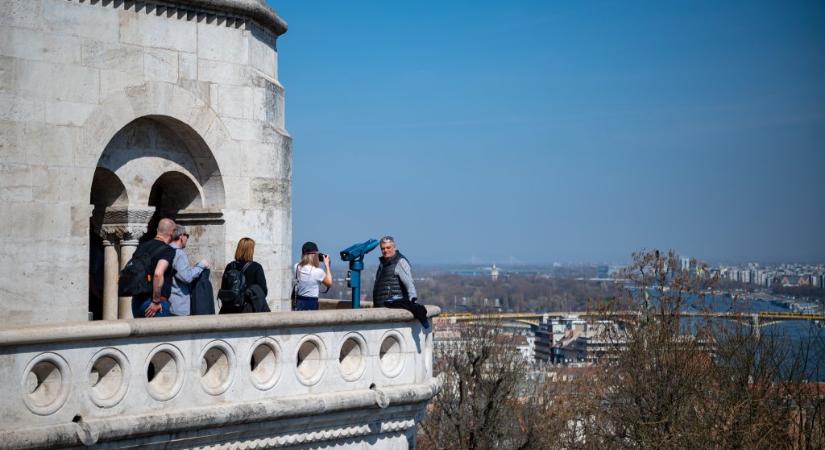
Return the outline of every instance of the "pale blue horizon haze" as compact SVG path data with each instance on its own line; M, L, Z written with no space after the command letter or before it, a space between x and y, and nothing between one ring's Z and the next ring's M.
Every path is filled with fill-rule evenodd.
M296 256L303 240L317 241L322 250L334 254L353 243L391 233L413 264L597 262L622 263L641 248L669 249L710 262L825 262L825 2L733 1L728 2L488 1L343 2L290 0L268 2L290 26L278 40L278 71L286 93L286 127L293 139L293 248Z

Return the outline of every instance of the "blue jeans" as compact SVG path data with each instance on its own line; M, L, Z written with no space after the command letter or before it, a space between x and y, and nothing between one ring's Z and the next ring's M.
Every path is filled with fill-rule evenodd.
M317 297L306 297L298 295L296 298L296 306L295 310L298 311L315 310L319 310L319 301Z
M132 297L132 310L134 318L146 318L145 313L146 310L149 306L152 300L150 296L142 301L140 299ZM156 313L154 317L166 317L170 315L170 303L167 299L160 302L161 310Z

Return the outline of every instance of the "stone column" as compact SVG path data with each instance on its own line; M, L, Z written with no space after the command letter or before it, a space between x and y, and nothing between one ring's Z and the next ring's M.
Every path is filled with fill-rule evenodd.
M103 320L116 320L118 317L118 275L119 271L118 256L114 236L104 233L103 235L104 257L104 273L103 296Z
M113 263L109 259L108 247L104 247L104 320L132 319L131 297L117 297L117 287L119 271L126 265L133 255L141 237L147 232L149 221L155 208L132 209L124 208L108 208L104 214L99 234L104 237L104 246L106 241L117 243L119 251L115 251ZM110 309L106 306L111 304L115 305ZM110 271L111 264L114 268Z
M138 224L127 224L121 236L120 247L120 269L122 270L132 257L139 243L139 239L146 231L146 225ZM119 297L118 319L133 319L131 305L131 297Z

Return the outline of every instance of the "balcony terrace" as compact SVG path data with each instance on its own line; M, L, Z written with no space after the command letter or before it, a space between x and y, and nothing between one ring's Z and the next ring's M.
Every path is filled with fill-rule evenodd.
M0 448L71 448L76 447L117 448L315 448L414 448L415 430L428 402L439 389L432 373L432 337L407 311L381 308L371 309L249 314L90 322L75 322L0 329L0 399L5 407L0 412ZM441 312L435 307L428 307L430 317Z

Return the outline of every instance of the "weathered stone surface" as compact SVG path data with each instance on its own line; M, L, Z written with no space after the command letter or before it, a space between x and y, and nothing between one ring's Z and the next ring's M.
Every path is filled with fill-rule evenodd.
M57 239L69 236L71 228L70 211L69 206L55 203L39 202L28 202L18 203L4 200L4 212L0 216L0 226L4 231L4 235L19 241L24 244L28 244L34 240L41 240L45 235L52 239ZM51 250L35 255L39 258L43 258L43 254L52 255ZM12 284L9 279L4 279L4 284ZM46 278L37 275L35 279ZM21 173L19 177L25 177Z
M144 55L144 72L145 80L150 81L162 81L172 83L178 82L178 53L174 51L161 49L147 49Z
M57 34L45 33L39 30L34 30L26 28L14 27L0 27L0 55L18 58L65 64L81 64L81 39L71 36ZM31 3L36 5L36 1Z
M252 204L266 209L273 208L288 206L290 180L260 177L251 179Z
M249 35L249 64L257 70L269 77L273 79L277 79L277 53L275 49L275 39L273 35L254 26L252 26Z
M25 163L27 160L27 151L34 146L38 145L39 134L26 135L27 124L20 122L4 121L0 121L0 162L5 163Z
M168 17L161 15L146 13L142 8L138 10L118 10L120 22L120 42L146 47L154 47L193 53L197 52L197 22L177 18L177 16Z
M243 119L252 119L254 103L253 88L240 86L222 86L219 90L219 114L224 117Z
M75 102L61 101L56 102L45 102L45 121L50 124L59 125L81 126L96 107L98 105L92 104Z
M22 164L0 164L0 201L7 202L26 202L32 200L32 175L28 165Z
M10 90L28 98L56 101L68 101L92 103L97 103L99 92L99 84L98 71L81 66L52 64L44 62L17 59L13 67L13 71L9 85Z
M87 172L84 168L80 168L60 166L31 166L32 182L32 189L34 197L40 199L47 199L70 203L81 199L85 199L88 195L88 187L86 183Z
M144 65L144 52L142 48L138 46L125 45L117 43L103 42L92 40L88 40L83 43L81 51L83 65L94 68L115 70L123 72L133 72L138 73L142 72Z
M182 80L198 80L197 71L197 55L192 53L180 52L179 55L179 78Z
M4 0L0 5L0 25L6 26L23 27L33 29L38 29L42 26L43 4L43 0Z
M145 81L143 74L143 68L139 71L132 71L126 72L118 70L100 70L100 81L101 85L100 90L101 99L105 99L111 95L121 93L127 88L142 85Z
M249 57L249 44L246 31L213 23L199 22L197 28L197 54L200 59L226 62L241 65L247 64Z
M224 123L232 138L238 141L264 141L264 135L265 131L260 122L258 122L248 119L223 118L222 121Z
M252 177L283 177L286 172L279 154L282 150L281 147L274 144L257 142L244 142L240 154L244 159L246 170L245 175Z
M247 86L250 82L250 78L247 67L240 65L224 62L198 59L198 74L200 80L228 85Z
M22 122L32 122L39 121L41 122L45 120L45 103L41 100L13 94L5 92L0 92L0 120L4 120Z
M53 33L84 37L106 42L118 42L118 12L115 8L92 7L92 5L62 0L42 0L44 25L46 29Z

